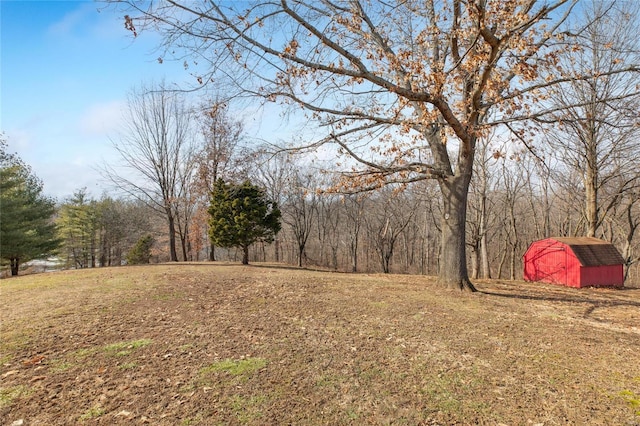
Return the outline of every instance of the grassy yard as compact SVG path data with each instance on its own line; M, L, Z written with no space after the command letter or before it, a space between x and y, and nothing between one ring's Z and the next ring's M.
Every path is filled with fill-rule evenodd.
M478 281L478 294L452 292L439 288L431 277L399 275L361 275L311 271L272 265L202 264L156 265L58 272L0 280L0 426L23 420L23 425L126 424L181 425L273 424L338 425L348 424L465 425L552 425L561 424L640 425L640 290L576 289L520 282Z

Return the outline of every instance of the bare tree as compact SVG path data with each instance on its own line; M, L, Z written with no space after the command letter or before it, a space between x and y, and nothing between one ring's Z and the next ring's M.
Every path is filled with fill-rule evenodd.
M117 165L105 165L102 174L120 189L151 207L165 217L168 228L169 250L170 261L178 261L176 241L177 230L181 226L185 235L188 229L186 221L181 225L176 222L180 220L187 221L189 216L180 215L180 203L185 201L186 182L191 175L190 169L193 164L194 146L192 130L190 125L191 113L185 101L179 93L167 90L163 83L156 86L145 86L132 90L128 97L128 106L125 118L126 122L118 140L112 142L122 161Z
M261 147L253 152L244 153L246 174L251 177L251 180L258 183L266 189L267 195L281 206L285 204L286 191L287 191L292 170L298 167L292 162L293 158L286 152L279 152L275 154L265 147ZM276 235L274 241L275 259L277 262L281 260L281 234L286 233L286 229Z
M503 253L509 260L509 279L516 279L516 265L521 253L524 252L523 247L523 224L528 221L528 216L522 206L524 205L523 192L527 185L523 169L520 164L522 159L519 154L512 154L502 159L499 165L499 170L498 183L500 190L497 208L504 213L503 217L504 221L503 227L505 240L505 249Z
M622 205L620 215L619 226L621 230L620 232L623 236L622 243L622 255L625 262L625 270L624 277L625 281L629 278L631 267L640 260L640 256L638 253L638 245L634 245L634 237L640 225L640 213L638 207L640 203L640 191L637 190L628 194L629 196Z
M433 270L438 270L441 229L438 218L441 217L441 197L434 181L429 180L413 186L411 191L420 203L420 211L416 213L421 224L421 229L420 236L422 243L421 251L420 274L431 274Z
M133 247L140 237L151 232L151 226L149 222L149 207L137 201L133 202L122 199L116 199L103 195L97 203L99 220L99 245L100 249L99 260L100 266L117 266L121 265L128 250Z
M319 230L322 230L322 236L320 247L321 252L324 253L325 245L328 245L330 253L328 262L333 270L337 270L339 266L338 256L340 248L344 243L343 239L345 230L344 224L345 220L344 210L344 206L340 201L340 196L337 194L330 194L326 193L319 197L317 222Z
M383 272L390 273L390 266L398 240L415 215L415 210L410 207L405 193L401 192L395 192L390 188L386 188L377 193L376 207L367 213L366 219L367 229L371 240L375 248L380 260Z
M639 4L631 2L595 1L586 1L583 10L587 24L579 30L577 37L580 43L579 52L562 60L562 65L577 74L593 73L595 78L570 80L558 87L551 99L558 111L550 117L558 123L556 131L546 132L559 157L568 167L580 174L584 193L584 214L585 234L592 237L596 236L607 215L619 201L625 191L630 189L638 173L634 150L638 134L638 112L640 108L639 75L611 74L623 64L631 65L640 63L640 48L637 37ZM616 191L605 191L609 183L619 186ZM611 198L602 199L606 192ZM625 180L619 180L620 176L627 176Z
M227 180L241 180L236 171L236 164L240 161L239 154L241 150L241 144L244 138L244 126L242 121L234 118L231 113L227 104L219 99L215 99L204 103L198 116L203 145L195 158L197 173L194 182L193 190L198 198L197 207L195 214L199 221L198 226L201 231L205 230L208 219L208 202L215 183L220 178ZM215 261L215 247L210 243L209 252L209 260Z
M427 209L421 196L423 192L418 190L418 185L413 185L404 189L401 197L399 197L398 202L402 207L404 217L404 211L411 213L406 226L399 235L394 257L394 263L398 272L405 273L416 273L423 270L425 256L425 231L429 231L425 223Z
M238 161L242 143L245 137L244 126L242 121L234 117L229 109L228 104L219 100L207 101L202 108L199 123L201 132L203 136L203 147L197 158L199 178L204 188L210 193L213 189L215 183L219 178L226 179L234 178L234 168Z
M144 2L122 0L133 10L125 19L127 28L137 34L136 26L154 28L162 32L167 49L186 49L194 54L200 67L208 61L198 81L204 84L222 73L243 92L305 108L325 129L315 145L333 143L360 166L348 174L351 184L368 190L389 183L409 183L426 179L436 179L442 194L443 206L439 281L448 287L475 290L468 277L465 246L466 204L477 140L488 127L538 117L550 112L548 103L537 102L548 88L572 79L591 80L594 74L570 75L558 67L558 54L571 49L572 35L562 28L578 0L454 0L439 2L432 0L394 2L353 0L345 2L290 0L245 3L214 1L195 3L190 1ZM623 64L607 73L611 75L637 69ZM516 135L525 138L523 130L510 125ZM490 110L496 111L495 120L488 120Z
M470 187L469 212L467 219L467 243L471 250L472 278L478 278L482 269L482 278L491 278L489 260L487 236L489 232L489 207L490 203L489 194L492 172L491 165L503 155L498 148L493 147L491 135L478 140L476 160L474 166L474 172Z
M553 191L551 175L553 158L546 159L535 153L535 155L523 155L521 164L524 170L525 178L527 189L527 201L533 217L533 238L538 239L547 238L551 236L551 223L552 201Z
M368 202L368 199L359 194L346 195L343 200L345 207L346 222L348 231L347 234L347 242L348 250L351 260L351 272L358 272L359 263L358 260L358 254L360 246L360 234L364 222L365 206Z
M316 192L315 179L313 175L302 170L298 169L294 169L289 172L288 187L284 194L284 202L281 207L282 213L282 221L291 228L296 241L298 252L297 251L298 266L302 267L306 260L306 255L305 248L309 237L312 231L318 215L319 196Z
M191 244L191 229L197 208L200 204L198 194L194 189L194 182L196 178L196 174L195 161L190 161L187 164L181 165L177 184L178 189L175 206L175 219L177 233L179 237L182 251L182 256L183 260L193 260L193 256Z

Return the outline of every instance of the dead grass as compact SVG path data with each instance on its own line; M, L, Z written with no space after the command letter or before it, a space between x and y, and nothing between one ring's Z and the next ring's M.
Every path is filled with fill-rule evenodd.
M428 277L397 275L356 275L301 270L273 265L244 266L218 263L114 268L41 274L0 281L0 424L8 424L23 418L26 424L148 424L168 425L263 424L445 424L601 424L640 425L640 290L574 289L520 282L478 281L479 294L461 294L441 289Z

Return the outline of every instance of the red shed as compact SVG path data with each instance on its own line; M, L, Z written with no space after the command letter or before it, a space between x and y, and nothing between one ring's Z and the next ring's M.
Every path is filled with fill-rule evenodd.
M584 237L553 237L533 242L529 247L524 255L524 279L528 281L539 281L579 288L593 286L611 286L622 287L624 282L623 269L624 260L615 247L608 242L596 238Z

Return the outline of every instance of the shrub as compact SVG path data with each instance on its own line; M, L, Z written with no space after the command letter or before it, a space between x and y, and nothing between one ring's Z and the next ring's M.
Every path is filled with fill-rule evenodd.
M151 256L151 250L153 243L153 239L149 234L140 238L137 242L135 246L131 249L127 255L127 263L131 265L136 264L148 264L150 260Z

